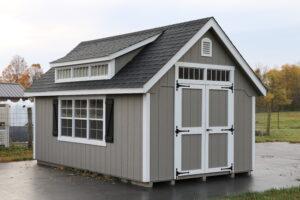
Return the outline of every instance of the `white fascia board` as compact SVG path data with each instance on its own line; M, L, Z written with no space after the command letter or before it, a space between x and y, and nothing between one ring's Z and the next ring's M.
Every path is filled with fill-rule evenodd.
M24 96L27 97L47 96L65 96L84 95L93 95L112 94L135 94L144 93L143 89L141 88L130 88L128 89L105 89L87 90L77 90L63 91L59 91L35 92L25 92Z
M206 32L211 28L214 29L217 34L234 57L244 70L254 83L261 93L265 96L267 91L263 84L261 82L247 63L229 39L221 28L216 21L212 18L179 50L168 62L168 63L161 68L144 86L145 93L146 92L148 92L161 77L174 65Z
M55 63L50 64L50 67L58 67L65 66L82 64L98 62L111 60L123 55L134 50L146 45L156 40L160 35L161 34L157 34L157 35L147 38L147 39L135 44L128 47L112 54L108 56L97 58L80 60L72 61L69 62Z

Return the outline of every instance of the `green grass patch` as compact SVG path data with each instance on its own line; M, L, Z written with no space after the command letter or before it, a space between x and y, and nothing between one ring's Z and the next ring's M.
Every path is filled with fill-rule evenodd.
M256 136L256 142L281 142L300 143L300 112L280 112L279 116L279 130L278 127L278 120L277 113L272 113L271 118L271 135ZM267 119L267 113L257 113L256 116L256 130L264 132L266 131Z
M12 145L8 148L6 148L1 146L0 149L0 163L3 162L20 161L28 160L32 160L32 149L28 149L26 146L22 145Z
M296 200L300 199L300 185L299 187L295 187L284 189L274 189L268 190L264 192L255 192L247 193L235 196L231 196L223 198L221 199L230 200L274 200Z

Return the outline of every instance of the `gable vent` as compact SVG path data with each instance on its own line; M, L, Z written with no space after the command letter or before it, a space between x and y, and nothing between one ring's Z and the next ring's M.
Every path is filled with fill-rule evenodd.
M201 56L211 57L212 55L212 41L208 38L203 38L201 41Z

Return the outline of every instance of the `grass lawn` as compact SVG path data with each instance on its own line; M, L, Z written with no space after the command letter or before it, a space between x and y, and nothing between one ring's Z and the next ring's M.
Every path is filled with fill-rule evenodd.
M231 196L223 198L223 199L232 200L269 200L273 199L284 200L296 200L300 199L300 185L299 187L295 187L284 189L276 189L268 190L264 192L259 192L247 193L240 195L235 196Z
M300 143L300 112L280 112L280 119L279 121L280 127L278 130L277 123L277 113L272 113L271 118L271 134L268 136L256 136L256 142L283 142ZM257 113L256 116L256 130L265 132L266 130L267 118L267 113Z
M32 149L28 149L26 146L20 145L12 145L8 148L2 147L0 147L0 163L2 162L19 161L28 160L32 160Z

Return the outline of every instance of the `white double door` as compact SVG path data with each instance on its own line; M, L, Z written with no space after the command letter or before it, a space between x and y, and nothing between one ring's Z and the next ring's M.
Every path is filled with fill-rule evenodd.
M176 89L175 94L175 131L174 135L175 147L175 177L178 178L179 176L192 175L225 171L232 171L233 167L233 135L234 131L233 126L233 90L227 85L204 85L188 84Z

